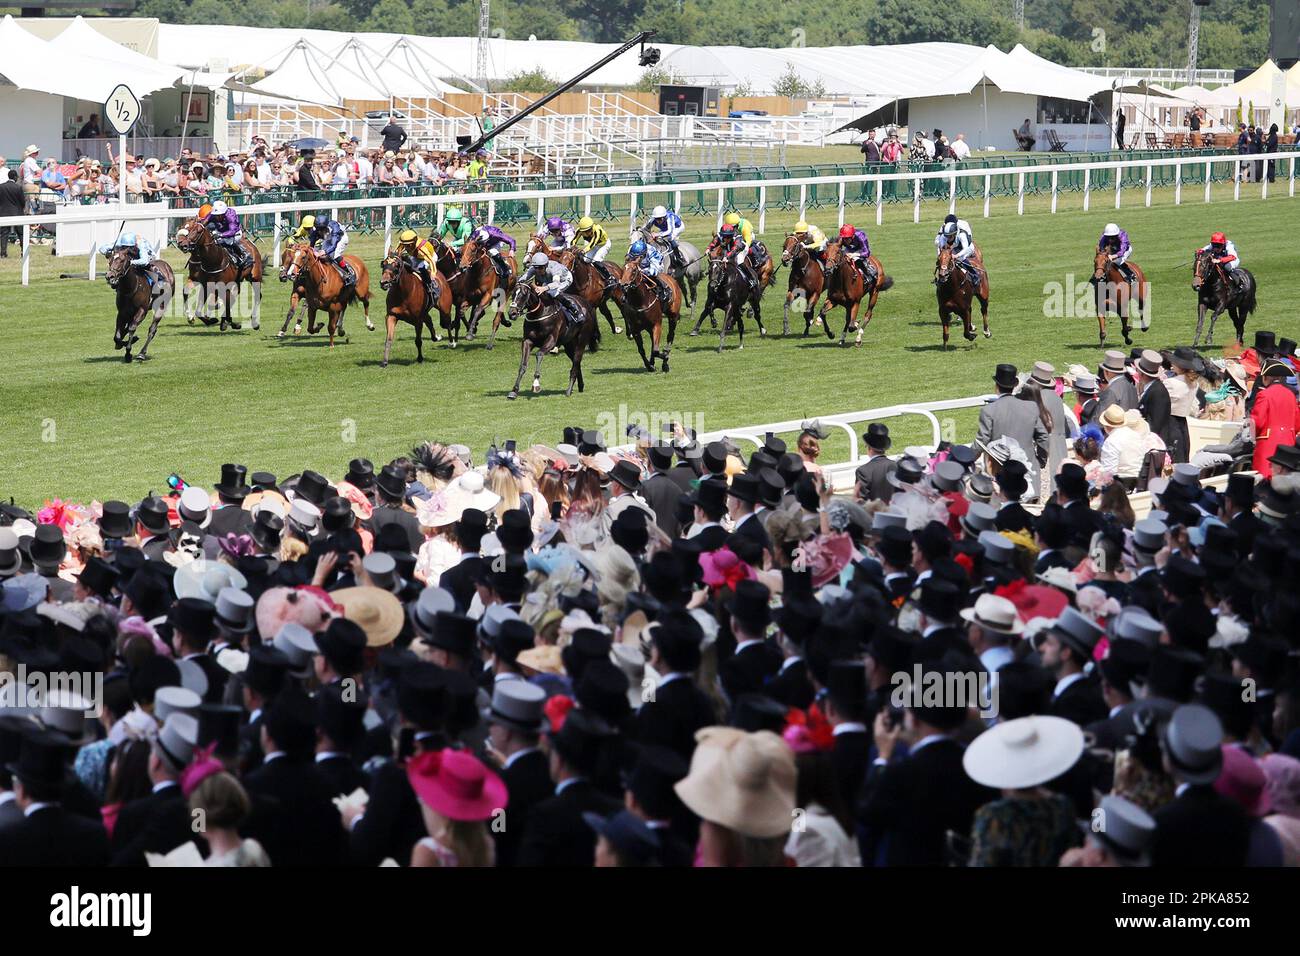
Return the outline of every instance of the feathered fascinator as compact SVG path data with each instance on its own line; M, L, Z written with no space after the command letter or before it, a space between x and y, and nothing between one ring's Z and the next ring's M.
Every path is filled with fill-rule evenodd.
M502 450L493 445L489 448L486 458L486 468L489 473L497 467L505 467L515 479L523 478L523 465L518 453Z
M444 444L433 442L426 442L411 448L410 457L415 462L417 470L426 472L439 481L446 483L453 479L457 459Z

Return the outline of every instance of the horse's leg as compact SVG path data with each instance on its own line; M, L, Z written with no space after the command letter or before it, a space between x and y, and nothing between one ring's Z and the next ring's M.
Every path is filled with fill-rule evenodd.
M1198 299L1197 320L1192 346L1194 348L1198 347L1200 338L1203 330L1207 307L1204 302Z
M645 350L643 338L643 328L639 323L632 334L643 364L647 371L653 371L654 367L653 356L654 358L653 343L652 339L652 349L650 358L648 360ZM631 325L629 322L629 327L631 330Z
M329 306L328 312L329 347L332 351L335 345L335 337L341 322L341 307L336 303Z
M731 306L728 304L723 313L723 321L720 333L719 343L716 351L721 354L723 350L725 342L725 337L732 320L731 317Z
M577 383L578 375L578 352L575 344L570 343L564 347L564 351L570 359L570 369L569 384L565 392L566 397L571 397L574 388Z
M383 358L381 362L381 368L386 368L389 363L392 343L394 338L397 321L397 317L393 312L389 311L386 315L386 335L383 354Z
M1214 328L1218 317L1224 309L1217 305L1211 312L1208 332L1205 344L1209 348L1213 343Z
M426 321L429 321L427 314L422 313L416 317L415 326L415 338L417 350L417 364L423 364L422 344L423 336L423 328Z
M944 306L940 306L939 315L942 326L942 335L943 349L946 351L949 347L951 312Z
M146 337L145 343L138 354L137 360L143 361L147 359L147 351L156 334L165 310L161 308L154 308L150 328Z
M743 349L744 323L744 304L742 303L736 310L734 322L736 326L738 345L738 351Z
M828 338L833 340L833 333L825 319L826 312L833 306L831 300L828 296L823 302L821 308L818 313L816 321L822 327Z
M308 333L314 335L319 329L316 323L316 316L317 308L309 299L308 304Z
M288 311L281 329L277 334L278 339L286 336L289 324L296 312L299 304L299 298L296 291L291 291Z
M124 360L129 363L132 359L131 352L131 347L137 339L135 333L144 314L145 309L137 309L132 318L129 324L126 339L126 343Z
M541 390L540 373L540 368L542 361L548 350L542 347L538 347L535 352L535 364L534 377L532 387L532 392L537 395Z
M262 289L263 287L261 281L250 281L253 299L249 326L251 330L256 331L260 330L260 308Z
M529 339L525 337L522 342L522 353L520 365L514 386L506 397L511 400L517 398L520 386L527 367L532 346Z

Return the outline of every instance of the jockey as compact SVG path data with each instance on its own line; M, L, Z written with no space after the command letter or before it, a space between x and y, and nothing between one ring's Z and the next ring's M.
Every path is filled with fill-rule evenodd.
M152 286L153 276L145 268L157 258L157 251L151 243L132 232L124 232L111 244L100 244L98 252L109 257L117 249L129 249L134 250L135 254L129 265L145 269L142 273Z
M322 216L314 220L305 240L311 248L316 249L319 243L319 252L324 259L338 267L346 285L353 285L356 278L350 266L343 261L343 256L347 247L349 238L346 229L341 223Z
M876 275L870 261L871 254L868 237L865 232L847 223L839 229L839 243L842 252L849 256L862 273L864 281L868 287L874 283Z
M792 234L815 261L824 264L825 252L829 240L820 228L800 219L795 225Z
M656 205L652 210L650 218L644 226L652 238L657 238L667 246L670 251L670 260L678 269L684 265L677 241L679 236L684 232L684 223L675 210L670 210L662 205Z
M559 250L569 249L573 244L576 234L574 227L561 217L557 216L547 218L546 227L546 234L552 249Z
M503 283L508 283L509 277L509 268L502 255L502 246L507 247L511 255L515 254L516 246L515 239L494 225L485 225L477 228L473 233L473 237L477 244L487 252Z
M966 270L973 280L978 280L978 271L973 264L968 261L975 253L972 230L968 222L950 213L946 216L943 224L935 239L936 250L940 251L946 247L951 248L955 259L962 268Z
M227 250L239 271L243 270L247 265L248 257L242 245L242 231L237 213L221 200L217 200L212 206L209 212L203 219L204 224L219 244Z
M666 312L671 300L671 292L667 284L662 278L663 274L669 271L670 265L665 256L655 245L638 238L629 246L628 257L638 259L638 266L641 272L655 280L655 286Z
M1130 240L1127 232L1114 223L1108 223L1104 228L1098 244L1098 250L1107 252L1111 261L1114 262L1128 281L1133 281L1134 276L1126 264L1132 253Z
M433 243L426 239L421 239L414 230L406 229L399 233L397 251L424 282L427 297L431 298L431 288L432 278L436 270L437 253Z
M1244 280L1244 274L1238 271L1241 265L1241 261L1239 257L1234 243L1221 232L1215 232L1211 237L1210 243L1199 250L1201 252L1209 251L1213 261L1224 269L1228 278L1237 289L1242 289Z
M434 238L441 240L446 240L453 250L459 252L474 231L475 227L471 218L464 216L463 212L459 206L451 206L446 211L442 225Z
M591 262L602 262L612 245L612 241L602 226L596 224L590 216L583 216L578 222L574 237L574 248L581 253Z
M532 283L534 289L540 293L543 301L558 306L568 321L576 323L581 320L581 316L573 311L569 302L561 295L571 286L573 279L572 273L559 262L551 259L543 251L535 252L530 260L529 267L520 281ZM538 281L543 279L547 280L544 285Z

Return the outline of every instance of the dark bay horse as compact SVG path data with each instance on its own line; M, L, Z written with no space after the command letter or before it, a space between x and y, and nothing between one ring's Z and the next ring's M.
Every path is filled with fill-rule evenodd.
M632 233L631 242L639 238L649 243L653 243L662 251L669 266L669 274L682 291L684 304L690 307L693 319L698 299L697 287L706 277L708 272L707 259L692 243L682 239L677 239L677 246L680 262L674 261L668 242L656 232L650 234L643 229L637 229Z
M131 348L139 340L135 333L146 314L152 313L152 320L144 345L136 357L140 362L148 359L147 350L157 331L160 322L175 294L175 278L171 265L161 259L154 259L148 266L136 267L131 264L137 253L136 247L122 247L113 250L110 255L106 276L107 285L116 291L117 314L114 341L115 349L125 349L124 362L132 361Z
M504 254L495 258L475 239L471 237L462 248L459 264L461 269L469 278L466 282L475 283L485 262L494 279L488 296L494 306L492 332L488 345L489 350L493 346L497 330L503 322L508 328L510 324L510 300L517 278L517 272L513 254ZM479 308L471 312L466 339L472 340L477 334L477 328L485 309ZM499 262L504 266L504 270L496 268L495 262Z
M350 302L359 301L363 306L367 328L373 332L374 326L368 315L370 295L368 270L361 260L353 256L345 256L355 273L356 283L347 287L338 268L305 243L294 245L292 258L285 278L303 286L308 308L308 333L315 334L320 328L316 323L316 312L324 309L328 314L329 347L333 349L335 336L340 332L343 314Z
M189 255L188 268L190 282L197 296L197 304L193 294L189 300L193 308L187 310L190 325L197 316L205 325L212 325L216 320L207 318L207 304L212 300L222 313L220 330L241 328L241 323L232 319L231 307L237 300L244 282L250 283L253 296L250 319L252 330L260 329L260 302L262 290L263 264L260 252L250 239L241 236L241 245L248 258L247 264L238 269L227 250L220 245L204 223L197 218L188 221L177 233L176 246Z
M692 334L697 334L704 317L708 315L711 319L712 307L721 308L724 316L717 352L722 353L726 334L734 325L737 329L739 341L738 349L743 349L744 324L743 319L746 306L751 308L761 336L766 334L761 317L761 286L757 288L743 275L739 267L728 256L710 259L710 268L706 301L706 309L697 320Z
M817 304L824 291L825 275L822 266L798 238L791 234L785 240L781 255L781 263L789 266L790 271L783 315L783 334L790 334L789 320L792 305L797 299L805 316L804 336L808 336Z
M1195 255L1193 263L1193 277L1192 288L1198 293L1198 315L1193 347L1198 345L1207 311L1210 312L1210 326L1205 342L1207 346L1212 344L1214 325L1219 315L1226 310L1233 322L1238 344L1244 344L1244 331L1247 317L1255 311L1257 304L1257 287L1253 274L1242 268L1235 270L1244 274L1245 280L1239 288L1230 280L1222 266L1215 262L1210 250L1200 250Z
M552 259L561 263L573 274L574 279L569 291L588 303L594 311L605 317L613 334L619 334L625 331L617 325L608 303L618 295L618 272L608 263L592 263L575 249L554 249L543 234L530 235L526 248L528 258L537 251L543 251ZM594 346L599 347L600 335L598 326ZM632 333L628 330L629 339Z
M848 331L856 331L855 347L861 345L865 327L870 323L879 294L893 286L893 279L886 274L881 263L873 253L868 259L874 269L875 277L868 289L866 279L856 262L843 252L839 242L828 245L827 256L830 278L818 317L829 339L834 338L825 315L830 308L843 307L845 311L845 326L839 341L840 346L846 345ZM865 317L859 325L858 318L864 297L867 301Z
M972 261L979 269L978 285L969 275L966 270L960 267L950 248L945 246L939 253L934 274L939 316L942 326L944 348L948 348L950 323L953 315L959 316L963 324L963 334L968 341L974 341L976 337L971 312L972 299L978 299L983 319L983 331L986 338L992 337L988 322L989 287L988 276L978 252Z
M535 352L536 364L532 387L533 394L541 392L540 367L543 356L557 347L563 348L571 363L569 384L565 394L571 397L575 383L581 393L585 388L581 367L582 356L594 341L595 315L589 304L576 296L569 295L569 300L580 312L582 320L576 323L570 322L556 305L545 301L531 283L517 283L512 305L515 315L523 315L523 333L521 362L516 380L507 398L512 400L518 397L519 389L530 358Z
M681 287L668 274L659 277L668 291L668 304L666 309L659 292L659 283L641 270L639 257L629 257L619 278L622 295L619 303L630 333L637 346L646 371L654 371L656 358L662 358L662 369L666 374L669 370L669 357L680 315L683 298ZM642 332L649 333L651 348L648 360L642 339ZM662 328L665 317L668 323L667 342L661 347Z
M1133 344L1130 332L1130 312L1135 303L1141 330L1146 332L1150 327L1149 302L1149 284L1141 268L1131 261L1127 265L1135 277L1132 283L1125 277L1121 269L1105 250L1097 250L1094 260L1094 272L1092 280L1095 289L1100 345L1104 347L1106 340L1106 315L1112 312L1120 316L1125 344Z
M381 262L381 289L386 290L386 335L381 368L386 368L389 362L391 348L398 320L407 322L416 329L417 362L423 363L422 346L423 327L428 326L431 341L437 341L437 333L431 318L431 310L435 309L439 312L442 328L451 328L452 299L447 279L436 272L431 276L432 300L426 293L425 285L419 274L411 269L405 257L392 253Z

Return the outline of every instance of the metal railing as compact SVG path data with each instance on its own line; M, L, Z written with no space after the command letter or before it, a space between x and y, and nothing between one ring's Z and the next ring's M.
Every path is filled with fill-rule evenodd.
M1177 88L1187 84L1187 72L1186 68L1114 67L1101 67L1079 66L1072 68L1092 74L1107 77L1143 79L1171 88ZM1234 82L1234 71L1218 69L1196 69L1194 85L1209 87L1213 85L1230 84Z
M1047 196L1049 212L1055 214L1062 194L1081 192L1083 209L1087 211L1094 195L1110 195L1118 209L1126 192L1140 191L1143 204L1150 207L1154 188L1173 188L1175 205L1183 203L1184 186L1203 188L1203 202L1210 202L1213 183L1233 182L1233 201L1241 199L1243 167L1260 162L1276 162L1279 181L1250 184L1264 200L1274 193L1295 196L1298 153L1293 150L1274 154L1171 155L1158 153L1092 162L1042 162L1026 160L998 167L979 164L941 165L895 171L893 166L840 176L793 176L783 179L720 178L706 182L639 183L545 189L507 189L458 193L391 190L381 197L372 191L322 192L285 201L235 202L242 217L267 221L277 260L285 231L285 216L298 217L325 209L360 232L383 232L385 253L390 249L394 229L440 226L446 206L468 207L487 222L531 223L539 230L548 215L588 215L607 221L625 220L629 235L647 207L661 201L688 215L711 216L719 226L726 211L737 209L752 212L759 235L766 232L767 211L794 212L807 219L810 210L836 211L836 227L844 223L848 207L874 207L877 226L882 222L885 202L911 202L913 222L920 222L922 201L946 202L947 209L955 212L958 201L982 201L984 218L991 216L993 194L1017 197L1016 214L1024 215L1026 195ZM22 284L29 283L32 228L63 223L110 222L147 219L170 222L193 215L191 209L170 209L145 216L114 203L62 209L61 214L0 218L0 227L15 226L22 230ZM94 276L95 254L90 253L89 275Z

